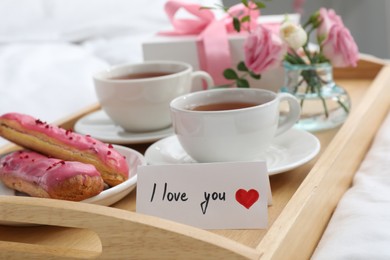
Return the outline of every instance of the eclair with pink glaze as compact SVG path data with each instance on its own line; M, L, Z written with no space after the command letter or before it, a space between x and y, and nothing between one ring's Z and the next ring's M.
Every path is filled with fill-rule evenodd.
M42 121L28 115L16 113L8 113L0 116L0 135L8 140L28 149L44 154L51 157L61 159L65 161L76 161L94 165L101 174L102 178L108 185L113 186L117 185L128 179L129 173L129 167L124 156L117 152L112 145L103 143L87 135L85 136Z
M0 180L8 187L27 194L34 197L50 198L74 201L80 201L89 198L98 194L103 191L104 183L100 174L93 165L76 162L65 161L48 157L32 151L16 151L5 156L0 159Z

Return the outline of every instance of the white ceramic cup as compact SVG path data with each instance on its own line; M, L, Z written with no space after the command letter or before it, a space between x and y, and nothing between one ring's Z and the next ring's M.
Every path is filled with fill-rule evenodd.
M196 92L180 96L173 100L170 104L174 129L180 143L185 151L195 160L199 162L251 161L260 159L264 159L264 153L270 146L274 137L288 131L300 117L300 105L295 97L287 93L276 93L268 90L251 88L247 89L241 88L230 88L228 89L215 89ZM253 103L250 107L236 109L216 111L200 111L192 110L196 107L203 105L227 103L242 103ZM286 100L290 108L287 114L280 117L279 103Z
M93 78L96 92L99 101L102 108L114 122L127 131L134 132L141 132L154 131L168 127L172 124L170 113L169 104L174 98L192 91L193 82L195 78L200 78L204 79L208 87L213 86L213 81L210 75L203 71L193 71L191 65L182 62L170 61L150 61L137 64L128 64L116 66L95 74ZM154 77L143 77L139 74L149 74L154 74ZM133 75L134 78L128 79L127 75Z

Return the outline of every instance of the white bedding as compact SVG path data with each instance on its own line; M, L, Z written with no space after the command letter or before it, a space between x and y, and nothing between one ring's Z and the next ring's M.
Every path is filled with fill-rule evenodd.
M326 260L330 259L335 260L348 259L355 260L390 259L390 113L379 130L371 147L356 174L352 186L341 199L313 257L316 260Z
M19 43L7 44L0 46L0 95L1 101L0 110L0 114L8 112L20 112L30 114L40 118L46 121L53 121L66 114L74 112L89 104L96 102L93 86L91 80L91 76L93 72L104 69L108 65L106 61L100 59L92 55L83 48L68 43L54 42L37 44L27 43Z

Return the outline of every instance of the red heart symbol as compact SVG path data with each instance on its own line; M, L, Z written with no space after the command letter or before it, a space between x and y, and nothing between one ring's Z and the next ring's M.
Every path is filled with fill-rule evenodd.
M235 195L236 197L237 202L238 202L246 208L249 209L259 198L259 194L257 190L251 189L248 191L247 191L243 189L238 189L240 190L237 190Z

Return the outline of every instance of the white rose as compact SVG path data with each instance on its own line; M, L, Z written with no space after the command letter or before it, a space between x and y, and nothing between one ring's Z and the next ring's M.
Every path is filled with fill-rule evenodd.
M294 24L290 22L284 22L281 27L280 32L282 39L287 43L289 47L295 50L296 50L303 46L307 41L307 34L303 28L299 25Z

